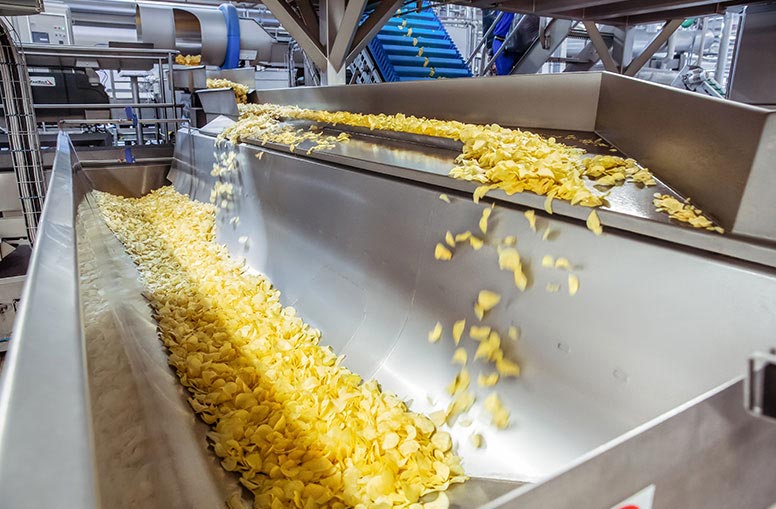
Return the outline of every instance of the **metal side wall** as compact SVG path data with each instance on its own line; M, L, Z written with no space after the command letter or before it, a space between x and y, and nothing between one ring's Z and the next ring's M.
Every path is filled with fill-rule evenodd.
M347 366L366 378L375 377L383 387L412 402L412 409L427 412L447 405L446 387L458 370L450 362L454 347L449 328L458 318L477 323L471 308L479 289L499 291L504 300L483 321L505 334L510 324L521 328L521 339L514 343L504 338L506 356L519 361L524 371L518 380L504 380L495 388L512 412L513 425L506 431L495 430L477 403L472 427L453 426L452 433L473 480L452 492L457 507L521 507L523 488L492 502L509 487L491 480L540 481L611 448L614 468L602 479L596 478L607 463L556 490L550 481L526 499L525 507L569 507L565 502L594 494L586 506L607 508L626 496L633 485L667 481L650 451L676 450L670 471L679 476L684 465L697 465L700 453L715 458L738 440L745 445L736 453L746 456L757 443L753 466L776 449L764 446L766 436L776 440L776 428L766 428L742 412L739 385L725 391L723 400L694 400L737 379L745 370L747 354L770 345L776 322L776 273L612 230L597 238L580 223L538 214L539 234L531 232L520 207L499 201L492 217L486 245L480 252L460 247L451 262L435 261L433 251L446 232L475 231L484 205L473 204L469 196L395 177L380 176L269 150L257 159L260 147L240 145L234 203L218 213L218 238L283 291L283 303L294 306L305 320L323 331L323 341L345 356ZM193 132L181 132L171 177L178 190L207 201L213 184L214 138ZM506 235L517 235L519 250L529 268L531 289L523 294L515 288L510 274L499 271L494 245ZM566 293L566 272L539 266L543 255L568 256L581 280L580 292L573 298ZM773 487L752 478L750 500L776 499ZM425 338L438 320L446 328L440 343L431 345ZM467 437L474 431L485 434L485 449L471 448ZM688 502L712 500L713 485L701 497L682 491ZM713 466L728 475L749 461ZM476 343L466 338L462 342L472 360ZM469 368L473 377L487 370L475 361ZM547 283L560 283L559 293L545 292ZM553 232L548 241L541 241L541 231L549 226ZM438 200L439 192L449 192L452 204ZM661 430L679 430L660 443ZM475 388L480 402L490 391ZM699 432L698 443L683 441ZM656 429L644 439L636 433ZM240 220L236 226L228 221L236 215Z

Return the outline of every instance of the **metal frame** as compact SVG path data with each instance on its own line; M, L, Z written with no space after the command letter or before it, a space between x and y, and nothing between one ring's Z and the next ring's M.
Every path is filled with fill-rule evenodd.
M14 168L28 239L31 244L35 243L39 223L46 191L46 183L44 179L36 121L32 100L32 93L24 53L18 50L15 34L5 20L0 19L0 85L3 89L2 100L9 138L9 146L14 158Z

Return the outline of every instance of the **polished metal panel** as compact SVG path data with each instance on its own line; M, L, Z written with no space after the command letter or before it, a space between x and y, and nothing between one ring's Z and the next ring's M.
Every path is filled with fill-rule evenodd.
M307 108L349 111L363 113L397 113L473 123L495 123L506 126L517 126L527 128L543 128L594 131L601 73L571 73L567 75L536 75L420 81L401 83L385 83L340 87L298 87L287 89L260 91L257 98L260 102L296 105Z
M728 97L733 100L776 108L776 87L772 86L776 78L776 53L774 49L776 45L776 6L772 3L767 3L763 5L754 5L748 7L743 18L736 45L733 66L731 71Z
M256 89L256 80L255 78L256 70L252 65L251 67L234 69L216 69L207 71L207 79L226 79L233 82L245 85L250 89Z
M218 239L257 270L267 274L283 293L283 304L293 305L307 321L324 332L322 341L346 356L346 365L365 378L377 378L383 387L412 402L413 410L430 411L448 403L445 387L458 370L449 362L454 348L449 332L453 321L465 317L475 324L472 305L480 288L501 292L504 302L483 320L504 333L511 324L523 331L517 344L505 339L506 356L519 360L524 370L520 379L502 381L496 389L512 412L513 426L507 431L494 431L481 407L475 405L473 427L454 426L452 432L469 472L476 478L536 481L563 470L604 445L696 397L741 375L750 350L770 344L776 324L776 275L774 271L738 264L611 230L596 238L580 223L538 213L539 234L531 233L519 206L498 201L483 251L459 248L452 262L435 261L432 252L446 231L475 230L484 204L476 205L465 194L445 189L453 200L450 205L438 199L440 188L424 185L397 172L390 178L267 150L260 160L254 156L263 148L240 145L233 204L218 213ZM181 132L171 177L177 188L196 199L207 200L212 187L213 137ZM531 290L520 294L509 275L499 271L494 247L499 238L517 234L519 250L530 267ZM570 257L582 282L577 296L544 291L550 281L565 285L565 272L540 268L538 261L545 254ZM446 329L440 344L428 344L425 336L438 320ZM475 450L466 439L475 430L485 435L486 449ZM541 241L541 230L548 226L555 232L548 241ZM463 344L472 356L475 343L465 338ZM470 366L473 376L485 367ZM480 401L489 392L477 388ZM239 215L238 226L228 220Z
M776 208L765 194L774 187L774 173L769 170L775 162L776 112L704 96L609 73L570 73L555 75L533 75L480 79L467 79L338 87L298 88L257 92L258 101L322 109L374 113L401 113L478 123L492 123L530 129L573 130L597 133L626 156L633 157L651 169L663 183L682 197L689 197L732 234L721 236L670 222L664 214L654 212L650 193L663 190L614 189L613 197L622 196L624 200L598 212L607 225L740 258L776 266L776 254L772 240L776 239ZM407 145L385 149L355 144L312 153L313 157L383 173L400 172L407 166ZM471 192L473 185L429 174L447 172L453 161L443 163L437 151L416 149L410 168L425 170L414 174L423 180ZM492 196L540 208L544 198L527 193L506 197L499 191ZM589 211L556 201L554 208L558 214L581 218Z
M74 223L75 219L74 186L71 178L72 162L69 142L66 138L55 162L50 192L45 203L36 245L32 257L11 343L0 381L0 488L3 506L11 509L35 507L61 507L66 500L71 507L96 508L98 501L93 460L93 443L90 431L91 414L89 406L80 314L78 310L79 295Z

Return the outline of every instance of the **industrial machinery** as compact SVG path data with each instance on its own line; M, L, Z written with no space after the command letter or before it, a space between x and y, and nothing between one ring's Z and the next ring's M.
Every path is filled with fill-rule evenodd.
M234 204L217 212L217 239L281 289L285 305L293 305L354 372L409 401L413 410L428 412L447 401L445 387L455 375L450 338L432 345L425 338L433 323L469 318L476 291L486 287L502 293L505 303L483 320L499 330L520 326L521 339L505 348L523 365L521 377L498 386L515 422L508 430L496 430L475 410L473 426L484 435L485 447L477 450L465 439L472 430L457 424L450 429L471 480L448 491L453 508L472 508L767 507L776 501L772 464L776 449L776 425L765 417L773 414L776 313L776 210L772 207L774 113L607 73L571 74L258 91L254 101L366 113L397 113L525 128L603 153L616 150L649 166L660 181L655 188L617 187L599 212L605 234L595 237L584 225L589 209L555 201L552 215L543 212L544 196L491 192L482 204L471 202L475 184L446 176L461 148L446 140L323 126L324 132L351 131L351 141L317 151L249 140L237 147ZM193 199L207 201L217 179L211 174L219 129L180 129L173 159L119 166L89 161L60 136L51 189L0 396L0 489L5 507L120 507L148 499L144 507L219 507L227 497L235 505L236 479L222 471L204 445L205 424L192 419L186 396L169 368L134 266L94 209L93 189L137 197L168 181ZM689 197L727 229L724 235L688 228L653 210L653 191ZM448 231L476 230L482 209L495 203L488 244L481 251L461 250L450 263L434 260L434 245ZM514 235L530 270L531 288L523 294L498 269L494 245L505 235ZM538 264L545 254L568 256L579 271L581 286L576 296L543 291L555 275ZM532 232L523 214L535 208L539 233Z

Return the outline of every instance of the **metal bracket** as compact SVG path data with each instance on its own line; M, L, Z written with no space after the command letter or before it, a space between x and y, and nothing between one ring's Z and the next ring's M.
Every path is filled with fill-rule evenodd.
M748 371L745 382L744 404L748 412L755 416L772 420L776 423L776 349L771 349L770 353L754 352L748 360Z

